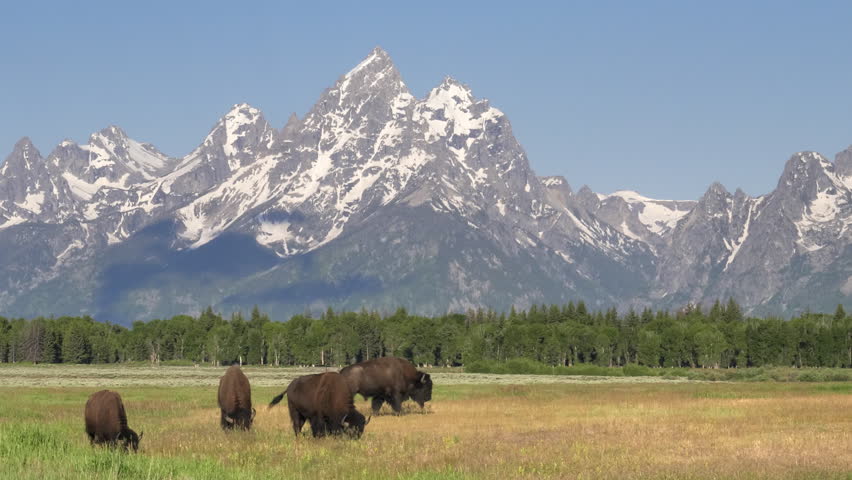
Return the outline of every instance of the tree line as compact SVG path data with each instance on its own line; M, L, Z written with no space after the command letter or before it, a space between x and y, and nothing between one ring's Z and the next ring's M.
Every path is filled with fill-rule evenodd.
M308 313L293 316L286 322L273 321L256 306L246 318L241 312L225 317L208 307L199 316L179 315L166 319L133 322L130 328L115 324L98 322L88 316L26 319L0 318L0 362L74 363L173 362L219 365L235 362L258 365L343 365L380 356L401 356L421 365L457 366L476 361L504 361L521 357L554 366L589 364L604 366L694 367L715 368L777 366L812 367L852 367L852 319L839 304L834 314L806 313L788 320L774 317L746 317L733 299L726 303L717 302L708 309L691 305L676 312L647 310L618 313L615 308L591 312L582 301L565 305L533 306L526 310L500 313L484 309L432 317L412 315L402 308L387 316L374 312L335 312L330 308L316 319Z

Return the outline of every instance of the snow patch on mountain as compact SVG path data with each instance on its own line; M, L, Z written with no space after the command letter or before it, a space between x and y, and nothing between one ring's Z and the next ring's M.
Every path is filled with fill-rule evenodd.
M15 204L25 210L27 210L37 215L41 213L42 209L42 204L44 203L45 197L44 192L39 192L35 193L28 193L23 203Z
M276 222L262 220L259 225L256 237L256 241L262 245L269 246L281 246L284 251L284 256L287 256L291 253L287 242L296 237L289 231L291 223L286 221Z
M546 177L541 180L543 185L550 188L566 184L566 183L561 177L555 176L550 177Z
M650 231L658 235L662 234L673 229L679 220L691 211L694 202L688 201L676 201L652 199L641 195L634 191L624 190L613 193L606 197L618 197L623 199L630 205L638 209L638 218Z
M754 201L749 203L747 217L741 235L734 241L732 245L729 245L730 254L726 261L723 271L727 270L738 254L741 248L746 241L748 239L754 211L758 208L765 198L766 197L760 197ZM725 239L726 246L728 244L727 239Z

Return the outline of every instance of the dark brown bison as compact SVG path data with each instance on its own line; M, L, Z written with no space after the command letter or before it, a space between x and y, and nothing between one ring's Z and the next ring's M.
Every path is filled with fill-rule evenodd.
M120 445L126 452L130 447L135 453L138 449L139 443L144 432L138 435L128 427L125 409L119 393L107 390L103 390L90 395L85 407L85 428L91 444L106 444L112 447Z
M233 365L227 369L225 373L220 379L218 393L218 403L221 415L220 421L221 427L225 430L237 428L245 430L250 429L256 412L252 407L251 398L251 391L249 381L238 365Z
M335 372L302 376L293 380L284 392L272 399L270 407L279 403L286 393L288 400L288 406L294 432L298 437L306 420L310 421L313 437L344 434L358 439L363 433L365 427L370 421L354 408L353 398L345 379Z
M425 403L431 400L432 382L430 375L417 370L412 363L402 358L392 357L380 357L343 368L340 372L346 379L352 393L361 394L365 399L372 398L372 408L374 413L378 412L384 402L388 402L396 414L401 413L401 405L404 400L411 398L423 408Z

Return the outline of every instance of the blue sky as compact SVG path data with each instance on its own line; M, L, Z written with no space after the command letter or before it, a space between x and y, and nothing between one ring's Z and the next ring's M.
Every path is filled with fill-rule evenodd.
M714 180L757 196L774 188L787 157L799 150L816 150L830 157L852 143L852 2L596 2L558 3L514 2L508 7L495 2L370 2L300 2L308 5L238 2L173 2L111 2L40 2L0 7L0 148L3 158L21 136L30 136L45 156L64 137L84 142L91 133L113 123L122 127L134 138L153 143L169 155L182 156L197 145L219 117L235 103L247 102L261 109L272 123L281 128L292 111L304 115L321 93L379 44L389 52L413 93L419 98L449 74L470 86L476 96L488 99L507 114L538 175L563 174L575 188L587 184L600 193L629 188L659 198L698 198Z

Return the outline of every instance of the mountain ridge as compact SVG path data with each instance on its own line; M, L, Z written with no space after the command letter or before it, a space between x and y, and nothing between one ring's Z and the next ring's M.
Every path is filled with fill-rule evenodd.
M799 152L788 159L775 190L756 198L714 182L699 200L659 200L626 189L603 196L584 186L575 192L564 177L537 177L505 114L449 75L421 99L413 96L387 53L379 47L327 89L303 117L293 114L279 130L268 123L261 110L244 103L235 104L213 126L198 147L184 157L171 158L112 125L92 134L85 146L64 140L44 158L27 137L19 141L0 169L0 270L8 275L0 285L0 310L14 313L99 313L121 319L190 312L209 304L245 309L239 299L265 299L267 311L289 313L336 302L351 308L400 305L429 314L461 309L560 302L579 297L596 306L672 308L734 296L750 311L791 312L846 299L852 291L852 273L844 260L852 221L852 147L836 155L834 164L815 152ZM221 262L228 244L256 262L234 272L204 269L198 258ZM72 300L75 311L40 311L51 289ZM127 281L115 272L131 277L130 263L145 271L146 283ZM371 288L338 289L354 280ZM71 286L62 278L88 274ZM305 293L305 285L315 285L318 292ZM304 292L303 300L286 292ZM52 239L37 238L50 230Z

